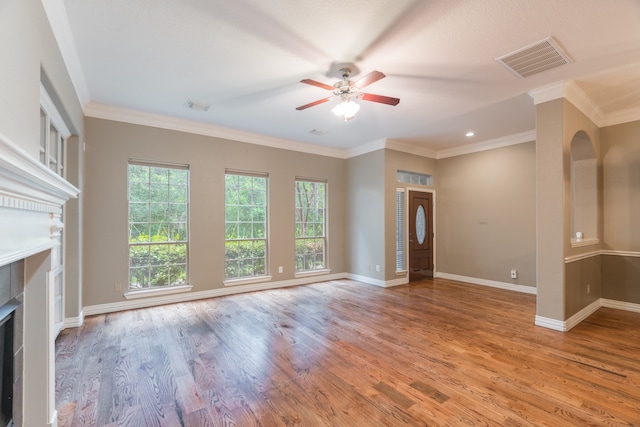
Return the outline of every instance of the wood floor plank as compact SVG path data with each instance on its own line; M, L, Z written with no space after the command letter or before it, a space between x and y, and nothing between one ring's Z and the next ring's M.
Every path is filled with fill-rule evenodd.
M56 401L60 426L126 427L131 426L229 426L364 426L445 426L640 425L640 314L602 308L566 334L535 326L535 296L440 279L434 279L388 289L372 287L348 279L88 317L82 327L63 331L56 342Z

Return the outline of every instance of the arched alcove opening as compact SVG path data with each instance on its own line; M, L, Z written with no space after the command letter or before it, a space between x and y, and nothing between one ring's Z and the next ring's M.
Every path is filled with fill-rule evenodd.
M598 185L597 158L593 143L585 132L579 131L574 136L571 142L571 245L576 246L598 243L599 239L598 232Z

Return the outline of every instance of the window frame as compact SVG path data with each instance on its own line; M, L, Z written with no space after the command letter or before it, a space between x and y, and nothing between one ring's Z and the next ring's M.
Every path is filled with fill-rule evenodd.
M66 180L66 140L71 136L71 132L59 111L45 87L41 81L40 86L40 125L39 146L40 152L39 157L40 163L57 175ZM50 280L53 284L54 314L54 336L57 336L64 327L65 315L66 280L66 269L64 264L65 258L64 254L66 247L66 234L60 229L58 236L59 245L52 249L52 267L50 271ZM55 132L56 143L55 158L51 154L51 146L52 128ZM65 209L63 205L58 219L65 223Z
M128 279L125 291L125 298L135 298L150 294L156 295L181 291L191 289L189 274L190 224L190 168L188 164L182 164L166 162L160 162L129 158L127 165L127 230L128 234L127 243L128 249L127 254L128 264L127 275ZM186 171L186 184L175 184L174 188L185 185L186 196L184 203L178 204L184 206L184 240L173 240L169 234L170 224L181 224L181 222L171 222L169 217L161 224L167 224L167 241L153 241L151 234L152 223L150 214L153 202L150 194L145 203L149 206L148 213L147 229L149 230L148 241L144 242L131 242L131 223L144 224L139 221L132 221L131 176L131 166L140 166L150 168L160 168L167 169L168 175L172 171L182 170ZM184 245L185 249L184 273L185 277L183 283L168 283L164 285L155 285L151 284L137 288L131 286L132 257L131 253L132 247L149 247L150 252L152 246L166 246ZM167 208L172 205L179 205L176 203L172 203L169 194L172 188L171 184L167 181ZM169 269L173 266L182 265L182 263L172 263L168 260L163 266ZM152 185L150 176L148 183L150 193ZM151 258L149 258L148 268L151 269Z
M225 169L224 182L224 224L225 229L224 242L224 266L223 285L227 286L243 284L256 283L271 280L270 268L270 186L269 173L263 172L251 171L232 169ZM230 223L227 215L232 206L237 209L236 219L235 223L239 230L241 224L251 224L253 234L253 226L258 223L252 220L248 222L240 220L240 207L255 206L251 205L230 204L227 198L228 189L227 186L227 180L229 176L246 177L264 179L264 204L262 207L264 210L264 216L263 227L264 237L255 237L227 239L227 228ZM227 245L232 242L236 243L247 242L263 242L264 248L264 254L263 258L264 266L264 271L257 274L227 276L228 271L227 264L230 260L227 259L228 254ZM236 258L238 263L251 259L255 261L257 257L249 257L245 258ZM237 267L237 271L240 272L240 267Z
M65 122L48 92L41 82L40 91L40 114L41 126L40 137L40 162L59 176L65 178L66 172L66 157L67 139L71 136L71 132ZM52 137L55 133L56 144L52 144ZM56 150L51 150L53 146Z
M396 237L395 241L396 245L396 275L406 274L408 270L407 263L407 256L408 252L407 243L407 208L408 200L406 188L396 188L396 204L395 208L396 216Z
M325 274L331 271L328 266L329 262L329 252L328 248L329 244L328 217L328 202L329 198L328 196L329 188L327 179L322 179L296 176L294 186L294 207L295 211L294 215L295 229L294 271L295 277L318 274ZM322 236L302 236L298 237L297 229L299 224L298 205L299 198L298 183L310 183L321 184L324 186L323 193L323 204L322 227L323 231ZM323 239L323 266L311 269L298 269L298 247L297 243L302 240L308 240L311 239Z

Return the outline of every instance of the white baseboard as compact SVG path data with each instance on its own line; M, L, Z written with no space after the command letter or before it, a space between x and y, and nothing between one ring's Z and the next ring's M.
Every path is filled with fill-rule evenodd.
M640 304L626 302L601 298L595 301L591 304L578 312L565 321L561 321L556 319L547 318L536 315L535 320L536 325L563 332L567 332L587 318L600 308L604 307L640 313Z
M65 318L63 325L63 329L69 328L73 328L82 326L84 321L84 312L82 311L78 317L71 317Z
M562 332L566 332L568 331L580 323L596 311L602 306L602 299L598 299L572 316L568 319L564 321L559 320L536 315L535 320L535 325Z
M409 283L407 276L386 281L348 273L339 273L319 277L315 276L290 280L227 287L204 291L169 295L89 306L85 306L79 317L65 318L63 328L82 327L86 315L102 314L166 304L176 303L256 291L303 285L324 281L347 279L354 280L367 284L385 288L402 285ZM535 315L535 325L563 332L568 331L588 317L601 307L605 307L640 313L640 304L600 298L565 321ZM536 288L446 273L436 272L435 277L492 287L530 294L536 294Z
M601 300L601 306L604 307L623 310L625 311L636 312L640 313L640 304L634 303L625 302L621 301L606 299L602 298Z
M90 315L101 314L148 307L159 305L183 302L229 295L272 289L303 285L317 282L344 279L349 278L347 273L341 273L322 276L316 276L273 282L269 282L235 286L220 288L204 291L166 295L118 302L88 306L84 307L84 315Z
M51 414L51 418L49 422L47 423L47 427L57 427L58 425L58 414L57 410L53 410L53 413Z
M515 284L490 280L458 275L442 272L437 272L435 277L464 282L474 284L502 289L535 295L537 292L537 288L532 286L519 285Z
M555 319L549 318L544 317L536 315L534 324L537 326L545 327L545 328L554 330L562 332L565 332L569 329L566 329L566 322Z
M365 276L353 274L346 274L349 279L376 286L385 288L390 287L402 285L409 283L408 277L403 277L390 280L386 281Z

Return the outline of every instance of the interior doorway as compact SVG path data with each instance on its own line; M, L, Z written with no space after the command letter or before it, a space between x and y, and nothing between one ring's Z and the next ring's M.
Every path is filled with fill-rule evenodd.
M433 212L433 194L428 192L413 191L409 191L409 267L409 281L413 281L428 278L433 278L434 265L433 258L434 225Z

